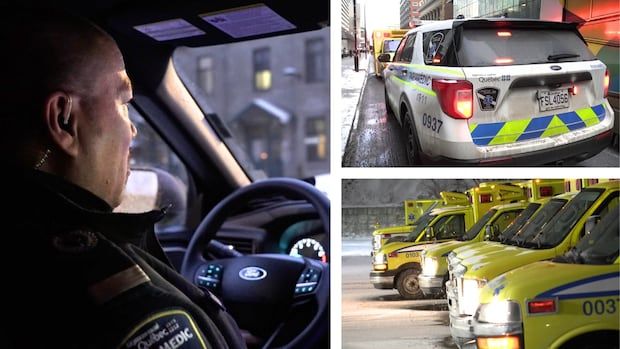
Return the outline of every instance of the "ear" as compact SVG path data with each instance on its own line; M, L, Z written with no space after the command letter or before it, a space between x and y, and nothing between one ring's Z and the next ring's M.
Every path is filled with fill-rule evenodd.
M76 157L78 153L78 143L77 132L78 118L72 114L73 101L68 94L61 92L54 92L47 97L44 106L44 117L47 131L51 139L57 147L71 157Z

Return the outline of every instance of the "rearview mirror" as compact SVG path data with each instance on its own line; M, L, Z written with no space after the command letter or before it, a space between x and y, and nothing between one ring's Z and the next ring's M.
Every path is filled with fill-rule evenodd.
M391 58L389 54L387 53L383 53L385 54L380 54L377 58L378 61L381 62L390 62L391 60Z

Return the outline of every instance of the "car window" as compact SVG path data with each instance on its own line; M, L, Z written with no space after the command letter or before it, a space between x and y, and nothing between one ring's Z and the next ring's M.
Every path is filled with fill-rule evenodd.
M249 176L254 179L269 177L285 177L306 178L329 173L329 117L330 113L329 62L329 26L320 30L207 47L181 47L176 49L173 56L173 63L180 77L205 114L208 122L219 130L223 140Z
M445 50L445 46L447 42L446 38L449 31L451 30L448 29L444 30L434 31L423 33L423 48L424 62L427 64L431 64L438 63L440 62L436 61L441 59L437 54Z
M413 34L408 36L406 41L401 55L399 60L397 61L403 62L410 63L412 59L415 39L416 34Z
M395 39L391 40L385 40L383 44L383 53L386 53L395 52L400 43L400 39Z
M156 232L163 232L172 228L185 228L187 212L188 185L189 181L187 169L178 157L145 120L141 114L130 104L129 109L129 115L137 130L137 136L132 140L130 165L132 170L123 202L115 211L120 212L140 212L167 207L167 213L163 220L156 224ZM148 189L152 188L158 195L152 196L153 192ZM149 170L143 174L140 169Z
M451 215L443 217L435 224L435 238L438 240L455 238L462 235L465 231L464 215L460 214L461 215Z
M549 62L568 62L593 60L597 58L589 50L586 45L575 32L568 30L543 30L521 29L510 29L499 31L495 29L464 29L458 51L458 61L461 66L482 66L551 63Z

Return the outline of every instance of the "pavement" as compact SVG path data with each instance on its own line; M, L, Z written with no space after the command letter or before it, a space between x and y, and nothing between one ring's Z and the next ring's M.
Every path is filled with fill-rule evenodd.
M341 159L344 153L351 129L353 128L359 111L358 107L360 102L367 75L371 72L371 67L369 63L372 59L370 54L365 55L361 54L359 59L358 72L354 71L354 61L353 57L346 57L342 58L341 74L342 78L341 83L341 104L342 112L341 114L343 118L341 132Z

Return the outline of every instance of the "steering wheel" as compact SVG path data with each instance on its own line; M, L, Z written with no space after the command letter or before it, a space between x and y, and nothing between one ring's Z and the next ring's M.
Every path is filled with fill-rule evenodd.
M288 178L272 178L258 181L235 191L215 206L203 220L190 240L182 265L181 272L184 277L200 287L206 288L220 296L228 311L236 321L239 327L263 338L269 338L262 347L305 348L313 348L318 346L321 340L327 336L329 325L329 265L307 258L276 254L261 254L214 260L205 260L202 251L214 237L228 216L254 199L280 196L307 201L316 209L328 239L329 231L330 203L326 196L313 186L300 180ZM329 243L324 249L329 253Z

